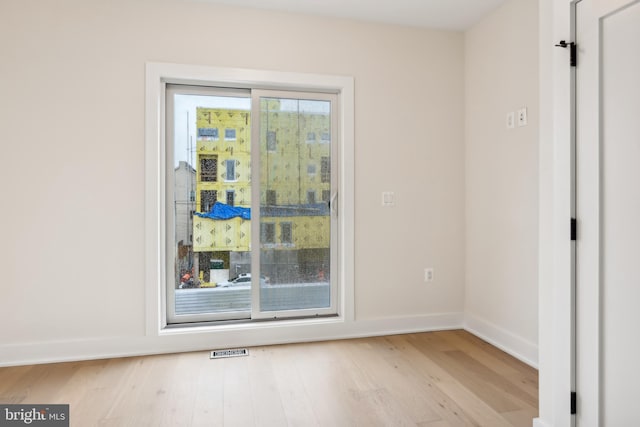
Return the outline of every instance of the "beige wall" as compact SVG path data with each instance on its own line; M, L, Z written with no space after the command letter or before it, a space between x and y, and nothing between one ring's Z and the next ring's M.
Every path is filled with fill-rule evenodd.
M462 313L464 288L464 75L463 34L220 7L197 2L168 1L4 0L0 4L0 78L3 83L0 110L2 166L0 184L5 201L2 215L1 286L0 348L15 362L195 348L211 346L211 336L202 339L181 337L169 342L145 337L144 252L144 115L145 61L150 61L334 74L355 77L355 186L355 310L357 322L420 318L438 313ZM520 159L532 149L532 126L512 133L516 141L502 141L519 165L527 168L536 156ZM517 189L536 190L526 173L521 182L506 181L516 187L503 189L518 198L505 208L515 215L534 201ZM482 143L498 144L479 122L470 121L467 132L483 139L471 141L468 147L484 159ZM519 96L494 106L499 127L505 110L526 102L535 121L534 102L529 100L530 87ZM513 296L519 308L508 307L489 320L506 322L510 315L524 323L527 310L521 309L527 293ZM528 263L518 274L526 280L516 283L514 274L496 286L530 287ZM382 209L380 199L382 190L396 191L397 207ZM423 281L423 268L434 267L436 280L428 287ZM526 215L522 224L511 228L526 234L536 220ZM477 310L478 287L474 281L467 307ZM470 196L466 200L482 221L487 217ZM471 101L490 94L475 91L468 75ZM533 340L536 334L523 324L516 331ZM470 162L470 177L483 179L478 168ZM485 117L469 103L466 111ZM469 240L479 250L480 235ZM506 235L497 251L504 255ZM467 61L478 60L469 48ZM288 340L282 333L272 341ZM500 289L487 285L491 295ZM472 233L480 224L469 223ZM469 267L479 264L471 257ZM494 199L502 209L502 198ZM503 164L492 160L494 168Z
M465 102L466 119L465 136L466 180L466 270L465 314L469 328L508 347L517 348L523 358L537 361L538 281L538 55L537 0L507 2L465 34ZM528 126L506 129L506 114L523 107L528 109Z

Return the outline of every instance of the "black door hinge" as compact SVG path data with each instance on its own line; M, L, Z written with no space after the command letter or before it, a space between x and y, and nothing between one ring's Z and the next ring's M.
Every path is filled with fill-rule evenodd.
M577 399L576 392L571 392L571 415L575 415L577 412Z
M572 67L576 67L577 63L577 46L575 42L566 42L565 40L561 40L558 44L554 45L557 47L567 48L568 46L570 49L570 64Z
M576 241L577 237L577 223L576 218L571 218L570 229L570 233L571 241Z

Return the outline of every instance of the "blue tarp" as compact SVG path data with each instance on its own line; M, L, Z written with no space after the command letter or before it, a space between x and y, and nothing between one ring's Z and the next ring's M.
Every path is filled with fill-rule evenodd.
M278 206L269 206L261 207L260 212L262 217L286 217L309 216L329 216L330 212L328 203L319 203L315 204L290 205ZM211 210L206 213L195 213L198 217L220 220L226 220L238 217L248 220L251 220L250 208L236 207L225 204L220 202L216 202Z
M242 218L246 220L251 220L250 208L236 207L225 204L224 203L216 202L210 211L206 213L195 213L198 217L207 218L221 220L226 220L238 217Z

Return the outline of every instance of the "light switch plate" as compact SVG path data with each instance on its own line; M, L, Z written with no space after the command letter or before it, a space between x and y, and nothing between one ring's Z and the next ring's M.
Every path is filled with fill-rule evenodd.
M507 113L506 118L506 125L507 129L511 129L515 128L515 114L512 110L511 112Z
M382 206L388 207L390 206L394 206L395 204L395 197L394 192L389 191L386 191L382 192Z

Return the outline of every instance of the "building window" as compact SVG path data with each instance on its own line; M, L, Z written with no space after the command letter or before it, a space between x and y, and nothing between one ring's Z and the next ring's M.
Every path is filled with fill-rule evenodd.
M276 131L267 131L267 151L274 152L275 152L277 148L277 144Z
M292 234L292 223L288 222L285 222L280 224L281 230L281 243L286 244L291 244L293 243Z
M275 206L277 203L276 191L274 190L267 190L266 193L266 205L269 206Z
M328 203L330 202L330 197L331 193L330 190L322 190L322 201Z
M316 164L308 164L307 171L308 175L311 176L315 176L316 172Z
M322 157L321 160L321 182L325 183L329 183L331 180L330 162L330 158L328 157Z
M200 180L203 182L213 182L217 181L217 156L200 156Z
M313 190L309 190L307 193L307 203L310 204L315 204L316 202L316 192Z
M330 132L323 132L321 135L321 142L324 143L330 143L331 139L331 137Z
M234 206L235 196L235 192L231 190L226 192L226 204L230 206Z
M219 138L219 132L218 128L198 128L198 139L204 140L208 140L217 141Z
M308 132L306 138L306 142L309 143L314 143L316 140L316 136L315 132Z
M275 223L260 223L261 235L261 243L266 244L275 244Z
M230 141L235 141L236 139L236 129L228 128L226 129L225 130L225 140Z
M213 206L217 200L217 190L202 190L200 193L201 198L200 203L200 212L209 212L213 207Z
M225 180L228 181L235 181L236 179L236 175L235 171L236 161L234 160L226 160L225 164L226 166L226 171Z

